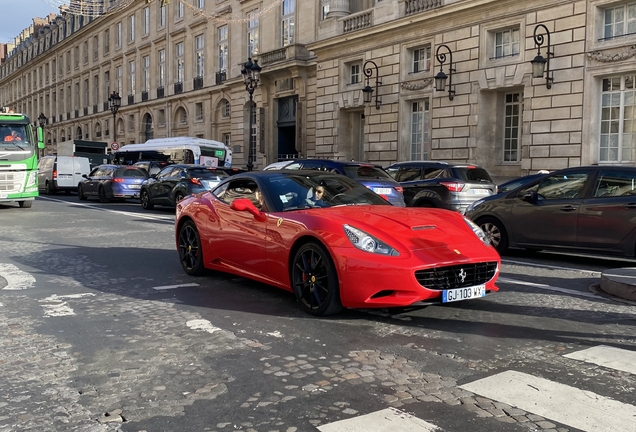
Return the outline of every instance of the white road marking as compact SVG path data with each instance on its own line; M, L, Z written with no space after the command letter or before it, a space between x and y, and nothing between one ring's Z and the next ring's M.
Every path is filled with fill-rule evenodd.
M163 286L153 287L154 290L167 290L174 289L182 287L192 287L201 286L197 283L186 283L188 284L171 285L167 286Z
M7 285L2 290L22 290L32 288L32 287L36 281L34 277L30 274L21 270L14 265L10 264L0 263L0 276L7 280Z
M626 372L636 375L636 351L632 351L608 346L602 345L564 355L564 357L595 364L603 367ZM636 417L633 421L636 423Z
M569 289L557 287L554 287L549 285L519 280L502 277L498 278L499 282L515 284L530 286L535 288L558 292L566 294L574 295L589 298L602 299L603 297L588 292Z
M511 260L506 259L502 259L502 264L510 264L524 266L541 268L562 270L576 272L587 273L593 276L600 276L602 272L598 271L593 271L581 269L564 267L543 264L527 262Z
M274 332L266 333L267 335L278 338L282 338L285 336L278 331L276 331Z
M463 389L512 406L582 431L595 432L601 431L624 432L633 432L636 418L636 407L587 391L516 371L507 371L459 387Z
M186 326L194 330L201 330L205 331L209 333L213 333L217 331L221 331L223 330L212 325L209 321L202 319L193 320L187 321Z
M80 293L82 294L60 295L55 294L39 301L41 303L50 303L48 304L42 304L44 311L44 316L50 317L69 316L75 315L74 311L65 300L68 299L75 299L92 296L96 295L92 293Z
M63 200L40 196L39 199L49 200L50 201L68 204L70 205L91 208L97 210L104 211L112 213L152 220L160 220L173 222L175 220L175 216L167 216L139 213L130 212L110 209L90 204L80 203L71 202Z
M317 427L320 432L366 432L370 431L379 432L428 432L441 431L443 430L434 425L395 408L388 408L383 410L360 416L324 425Z

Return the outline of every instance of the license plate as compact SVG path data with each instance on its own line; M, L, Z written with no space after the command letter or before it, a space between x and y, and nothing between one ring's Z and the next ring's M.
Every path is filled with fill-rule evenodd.
M491 193L491 191L487 189L472 189L472 193L476 195L490 195Z
M391 188L374 188L372 189L376 194L383 195L390 195L391 193Z
M477 286L446 290L442 291L442 302L444 303L463 300L481 297L485 297L486 294L485 285L479 285Z
M140 189L141 185L129 185L128 188L131 189Z
M72 178L72 175L70 174L58 174L58 178Z

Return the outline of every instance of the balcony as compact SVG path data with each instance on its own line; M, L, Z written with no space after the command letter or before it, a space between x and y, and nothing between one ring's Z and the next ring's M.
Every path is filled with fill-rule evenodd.
M201 77L195 77L193 80L193 86L194 90L197 90L203 88L203 77L199 76Z
M363 29L368 28L373 26L373 10L366 10L361 12L347 16L341 20L343 31L344 34L349 33L357 31Z
M128 95L127 100L127 104L130 105L134 104L134 94L130 94L132 95Z
M165 92L164 87L158 87L156 90L157 98L163 98Z
M148 91L142 91L141 95L142 97L142 102L144 102L148 101L149 98Z
M216 84L219 85L223 83L227 78L227 72L224 70L216 72Z
M405 0L405 16L411 15L441 7L443 4L443 0Z
M174 94L179 94L183 92L183 83L181 82L175 82L174 85Z
M260 66L268 65L274 63L290 60L305 60L309 58L309 52L303 44L293 44L291 45L261 54L258 59Z

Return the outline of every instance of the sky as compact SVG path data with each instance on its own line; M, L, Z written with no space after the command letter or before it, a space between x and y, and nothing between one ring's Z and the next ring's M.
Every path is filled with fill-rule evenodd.
M22 30L30 26L34 17L45 17L51 12L58 13L59 9L51 4L61 4L60 0L0 0L0 10L4 19L2 25L0 25L0 43L6 43L13 40Z

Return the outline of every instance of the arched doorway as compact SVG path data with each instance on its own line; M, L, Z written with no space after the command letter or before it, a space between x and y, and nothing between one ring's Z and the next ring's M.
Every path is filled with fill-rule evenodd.
M153 129L152 118L150 114L146 113L143 118L143 132L144 142L153 139L154 134Z

